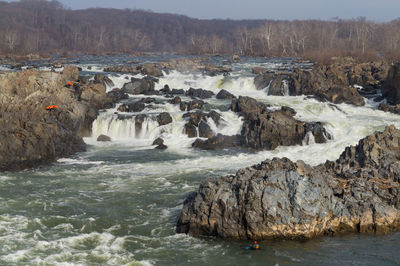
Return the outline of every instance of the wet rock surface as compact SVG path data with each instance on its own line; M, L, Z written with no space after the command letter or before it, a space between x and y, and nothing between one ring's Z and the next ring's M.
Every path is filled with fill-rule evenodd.
M305 239L323 235L335 235L348 232L371 233L385 233L400 228L400 162L400 131L393 126L389 126L382 132L377 132L359 141L358 145L347 147L336 162L328 161L324 164L312 167L300 161L293 162L286 158L263 161L259 164L239 170L236 174L213 179L207 178L202 181L197 192L193 192L186 199L175 230L179 233L185 233L195 236L216 236L228 239L273 239L278 238Z

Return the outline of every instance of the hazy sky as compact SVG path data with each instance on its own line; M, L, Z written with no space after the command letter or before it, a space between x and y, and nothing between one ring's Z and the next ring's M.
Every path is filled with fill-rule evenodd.
M208 19L212 18L251 19L261 18L266 19L331 19L335 17L346 18L355 18L364 16L371 20L380 21L388 21L400 17L400 0L58 0L66 6L73 9L81 9L91 7L102 7L125 8L152 10L156 12L173 13L186 15L191 17Z

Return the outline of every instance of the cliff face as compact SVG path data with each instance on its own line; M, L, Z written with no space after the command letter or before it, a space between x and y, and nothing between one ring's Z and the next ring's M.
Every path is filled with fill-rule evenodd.
M57 158L70 155L76 152L85 150L85 145L81 137L89 132L91 124L97 115L97 109L109 101L104 84L80 84L80 88L66 88L67 81L74 82L80 77L77 67L67 66L62 73L46 72L35 70L29 70L21 72L9 72L0 74L0 170L18 170L36 166L53 161ZM60 107L55 111L46 111L45 106L54 105ZM94 93L97 97L83 97Z
M400 228L400 131L390 125L381 133L375 133L361 140L357 146L348 147L336 162L329 162L315 167L299 162L295 163L286 158L267 160L259 164L238 171L236 175L227 176L216 179L206 179L201 182L199 190L189 195L185 202L177 226L177 232L196 236L211 235L229 239L308 238L326 234L331 235L347 232L358 232L365 233L372 232L383 233Z

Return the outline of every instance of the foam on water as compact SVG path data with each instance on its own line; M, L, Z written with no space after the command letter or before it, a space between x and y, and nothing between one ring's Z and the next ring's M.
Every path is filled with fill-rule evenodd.
M227 77L222 76L208 77L198 74L183 74L174 71L160 79L155 89L160 89L166 84L173 88L186 90L190 87L201 88L218 93L222 87L236 95L247 95L278 109L282 106L290 106L297 111L296 118L306 122L317 121L324 122L333 139L324 144L316 144L311 137L302 145L278 148L272 151L255 152L246 150L205 151L190 148L195 138L188 138L184 132L185 119L178 106L166 103L162 97L156 96L157 101L140 113L115 113L118 107L102 112L93 124L93 136L84 140L90 145L87 152L80 153L71 158L59 159L54 165L35 170L18 173L6 173L0 176L1 190L0 211L0 265L32 264L55 265L105 265L248 264L249 258L256 263L273 263L309 262L330 255L328 246L328 252L317 249L322 244L311 241L297 245L286 242L271 242L265 252L254 254L242 253L245 243L203 238L195 238L173 232L186 194L197 189L202 178L236 173L238 169L276 157L286 157L294 161L301 160L314 165L337 159L346 146L355 144L362 138L391 124L400 127L400 120L397 115L376 110L376 103L368 100L365 107L357 107L345 104L336 105L321 102L301 96L268 96L265 91L255 90L252 75L242 75L244 66L234 64L238 70ZM240 133L243 122L241 117L226 108L230 101L207 99L206 111L213 108L222 116L218 127L211 118L206 121L215 133L234 135ZM169 112L174 122L160 127L155 118L161 112ZM156 137L162 137L168 149L164 151L155 150L152 143ZM147 114L140 131L136 132L135 115ZM121 86L127 75L109 75L117 86ZM112 137L113 142L97 142L96 139L101 133ZM134 101L146 96L136 95L127 100ZM286 66L272 63L271 68L277 68ZM357 245L353 250L364 250ZM250 64L245 67L249 69L254 65ZM389 242L388 247L397 242ZM381 245L373 243L374 248Z

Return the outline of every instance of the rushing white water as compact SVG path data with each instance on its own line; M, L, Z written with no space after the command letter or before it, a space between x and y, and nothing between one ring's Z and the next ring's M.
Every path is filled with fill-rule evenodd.
M124 113L117 111L118 107L100 113L93 125L93 136L84 140L89 144L88 151L69 158L60 159L55 165L17 173L3 173L0 178L0 265L219 265L276 264L280 265L297 263L311 264L317 261L327 264L340 261L344 264L354 264L354 254L358 255L355 261L379 265L383 262L395 264L399 262L395 252L400 240L399 235L387 238L337 238L320 239L303 243L284 241L262 243L266 249L256 253L244 253L243 248L247 243L242 242L197 238L175 233L174 227L185 197L197 188L201 179L235 173L238 169L275 157L287 157L295 161L301 160L313 165L336 159L346 146L355 144L362 138L391 124L400 127L400 116L376 110L378 104L369 100L363 108L345 104L336 105L321 102L301 96L268 96L264 90L256 91L250 69L256 64L236 63L232 74L227 77L220 75L209 77L198 74L173 72L161 77L155 88L160 89L167 84L172 88L187 90L191 87L211 90L216 94L223 88L238 96L243 95L252 97L277 109L283 106L290 106L297 111L296 118L306 122L317 121L324 122L333 139L323 144L316 144L311 134L305 139L303 145L280 147L272 151L227 150L217 151L204 151L190 147L195 138L187 138L184 126L187 120L178 105L169 104L163 96L150 96L156 99L155 103L147 104L143 111L135 113ZM218 100L214 97L205 101L204 114L214 109L222 116L218 126L211 118L207 118L207 123L215 134L234 135L240 133L243 122L241 117L229 110L230 100ZM107 74L118 88L122 87L133 75ZM172 118L172 123L160 127L156 117L162 112L168 112ZM169 148L162 151L154 149L153 141L160 136ZM265 62L258 65L272 69L285 68L287 63ZM97 138L101 133L112 137L112 142L96 142ZM146 114L139 131L136 127L135 117ZM131 95L127 102L139 100L146 95ZM183 101L190 101L189 97L181 96ZM100 67L88 71L101 72Z

